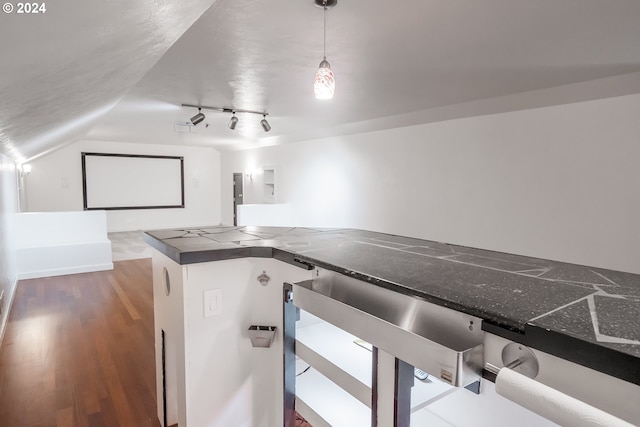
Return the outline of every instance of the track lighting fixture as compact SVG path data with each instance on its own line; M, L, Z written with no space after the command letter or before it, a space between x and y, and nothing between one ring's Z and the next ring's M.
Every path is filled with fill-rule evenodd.
M271 130L271 126L270 125L267 121L266 119L266 115L263 115L263 118L260 123L262 127L265 132L269 132Z
M337 4L337 0L314 0L315 5L323 8L324 19L323 58L316 73L314 81L314 94L317 99L332 99L335 91L335 81L334 74L329 63L326 59L326 16L327 8L335 6Z
M200 123L205 119L205 115L202 113L201 112L201 108L198 108L198 114L194 115L196 116L191 117L190 121L191 121L193 125L196 125Z
M269 132L271 128L270 124L266 121L267 112L263 112L251 110L236 109L232 108L204 106L188 104L181 104L184 107L198 108L198 114L194 116L190 119L192 124L196 125L205 119L205 115L200 111L203 109L211 110L226 113L233 113L228 124L229 129L234 130L238 124L239 120L235 113L256 114L263 115L263 119L259 122L265 132Z
M233 115L230 120L228 125L229 129L234 130L239 120L238 119L235 115L235 111L233 114Z

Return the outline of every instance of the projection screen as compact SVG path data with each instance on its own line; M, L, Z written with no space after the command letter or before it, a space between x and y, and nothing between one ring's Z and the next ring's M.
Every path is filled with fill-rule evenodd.
M83 193L84 210L115 210L140 209L184 208L184 180L183 157L82 152Z

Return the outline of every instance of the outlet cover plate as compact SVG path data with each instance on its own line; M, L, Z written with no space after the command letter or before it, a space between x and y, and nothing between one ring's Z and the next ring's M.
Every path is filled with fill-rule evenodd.
M222 289L212 289L204 291L204 318L215 316L222 315Z

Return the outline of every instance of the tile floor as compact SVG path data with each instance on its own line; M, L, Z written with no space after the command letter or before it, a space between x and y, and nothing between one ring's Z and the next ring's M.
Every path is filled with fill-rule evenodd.
M112 255L113 261L120 261L145 258L151 258L151 247L143 241L143 231L129 231L127 232L122 232L108 233L108 237L111 242L112 250Z

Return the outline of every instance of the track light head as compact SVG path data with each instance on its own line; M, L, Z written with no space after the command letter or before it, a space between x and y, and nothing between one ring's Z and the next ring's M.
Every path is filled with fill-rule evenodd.
M262 127L265 132L269 132L271 130L271 126L270 125L267 121L266 119L266 115L263 115L263 118L260 123Z
M190 120L194 126L200 123L205 119L205 115L202 113L200 108L198 108L199 113L192 117L191 118Z
M234 130L239 120L235 115L235 111L228 124L229 129Z

